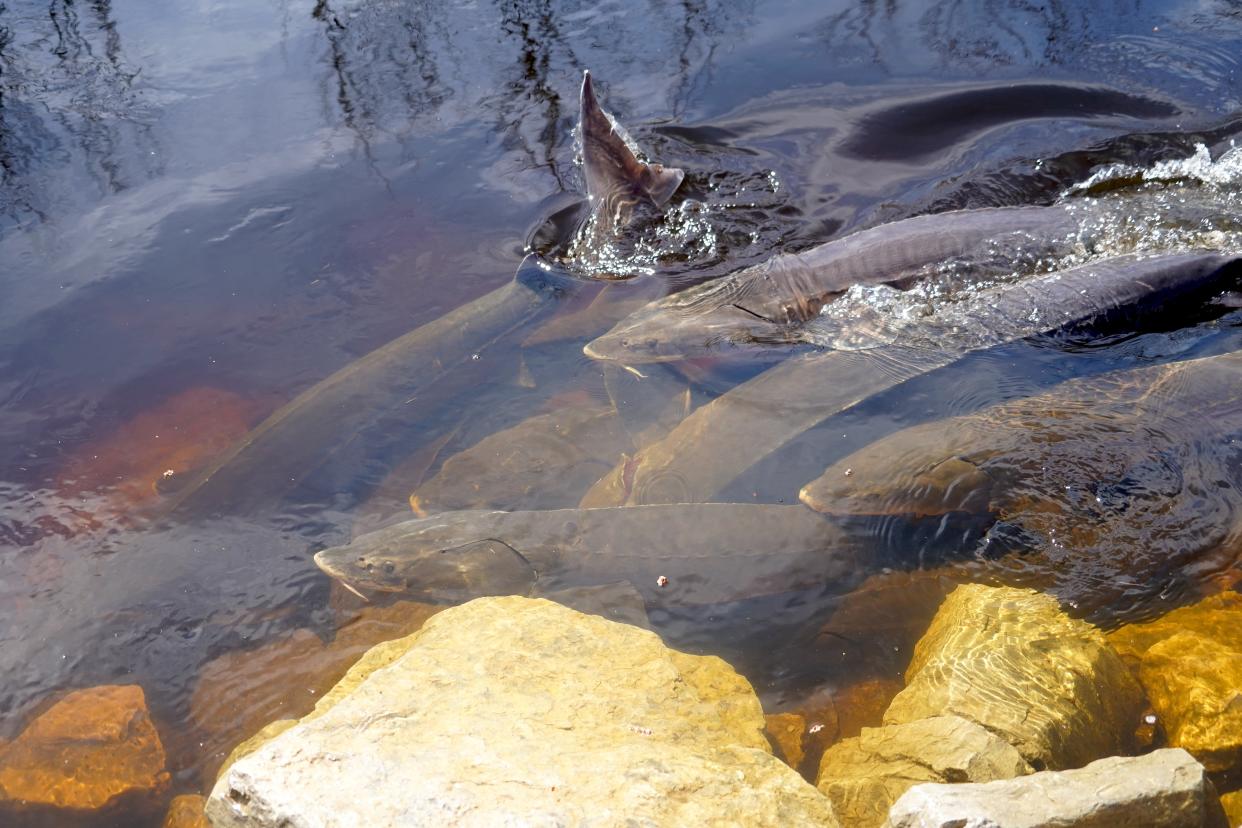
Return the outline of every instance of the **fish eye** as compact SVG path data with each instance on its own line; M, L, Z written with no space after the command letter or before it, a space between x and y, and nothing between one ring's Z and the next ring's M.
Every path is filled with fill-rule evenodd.
M393 574L395 571L395 564L390 561L383 563L383 571L387 574Z

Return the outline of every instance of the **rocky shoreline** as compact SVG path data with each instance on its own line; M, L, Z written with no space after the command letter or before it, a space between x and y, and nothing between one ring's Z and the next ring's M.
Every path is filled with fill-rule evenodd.
M482 598L439 612L389 609L389 621L341 636L336 663L347 644L363 655L309 707L288 704L288 716L236 723L224 732L259 731L233 748L208 796L174 793L163 743L136 685L77 690L56 701L0 750L0 806L8 824L94 825L120 813L166 813L165 828L369 825L801 825L913 828L961 826L1235 826L1240 824L1242 641L1242 595L1226 591L1152 620L1105 633L1064 613L1053 598L1032 590L964 584L949 593L914 650L902 684L869 682L833 698L814 693L796 707L765 713L750 683L719 657L689 655L667 647L654 632L535 598ZM203 715L220 717L230 682L215 686L209 672L198 694ZM319 652L325 646L297 639L288 652ZM247 675L244 663L229 663L229 676ZM367 633L391 638L364 648ZM314 673L304 653L291 661ZM251 657L270 669L270 654Z

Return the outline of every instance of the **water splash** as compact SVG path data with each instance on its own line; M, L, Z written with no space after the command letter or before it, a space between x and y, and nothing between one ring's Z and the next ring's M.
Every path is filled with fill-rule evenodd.
M940 262L923 270L908 290L882 285L855 285L823 308L818 319L808 325L811 340L824 347L849 350L867 349L911 339L924 329L950 330L964 342L982 343L994 334L989 306L992 290L1027 279L1131 253L1157 254L1191 250L1242 251L1242 148L1232 147L1215 160L1201 143L1190 157L1160 161L1148 167L1117 164L1101 168L1063 193L1060 202L1077 218L1079 229L1073 237L1053 240L1021 239L993 245L975 257ZM1043 321L1033 318L1022 321L1037 324Z

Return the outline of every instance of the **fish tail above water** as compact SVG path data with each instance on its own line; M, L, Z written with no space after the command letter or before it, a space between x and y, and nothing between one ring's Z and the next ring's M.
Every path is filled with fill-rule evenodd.
M595 209L605 208L611 215L641 200L646 200L658 208L668 201L684 179L684 170L639 160L635 146L623 129L600 105L594 93L590 73L584 72L580 98L581 109L580 120L583 165L589 196Z

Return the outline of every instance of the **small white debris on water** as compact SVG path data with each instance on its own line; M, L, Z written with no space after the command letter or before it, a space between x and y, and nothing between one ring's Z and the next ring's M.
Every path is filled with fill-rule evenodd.
M653 729L647 728L631 724L626 727L631 731L645 736L649 736L653 735Z
M853 472L853 468L847 468L844 473L846 477L852 476Z
M668 585L669 580L665 575L661 575L656 579L657 586L662 588Z
M480 359L480 355L477 353L471 355L471 360L473 361L477 361Z
M167 469L162 472L162 478L167 478L171 477L175 475L175 471L172 469Z
M823 723L816 723L811 726L808 730L808 734L815 734L820 732L824 727Z
M1146 714L1143 720L1145 724L1150 725L1155 725L1157 722L1157 716L1153 714Z

